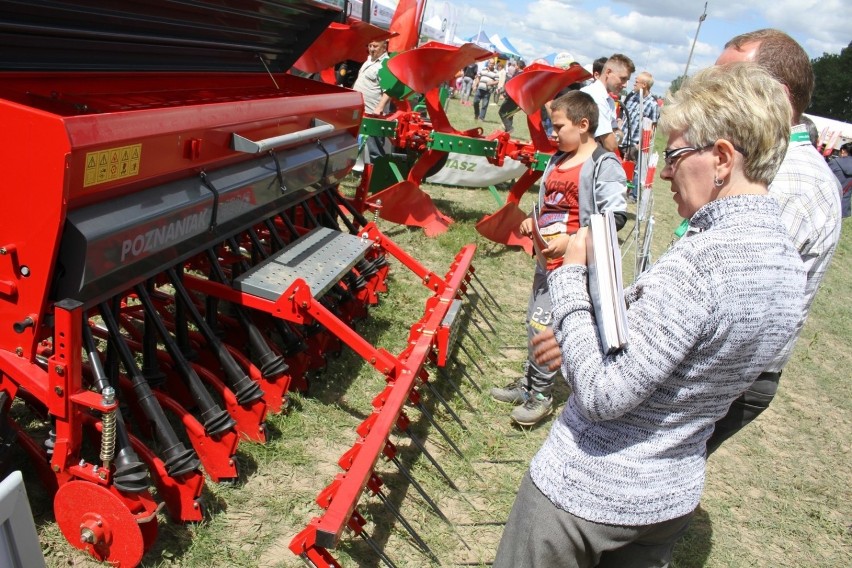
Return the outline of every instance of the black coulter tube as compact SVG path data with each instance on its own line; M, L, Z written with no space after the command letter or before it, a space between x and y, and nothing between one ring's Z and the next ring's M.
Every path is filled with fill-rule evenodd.
M99 310L109 333L110 341L114 345L131 381L140 406L145 413L163 447L164 461L168 474L174 478L191 472L200 468L200 463L194 451L186 448L178 438L147 382L136 364L134 355L121 334L120 329L111 309L104 301L99 306Z
M175 291L177 305L183 306L197 326L211 350L216 354L223 368L228 385L233 391L239 404L243 405L248 404L262 397L264 393L260 388L243 370L233 358L227 348L211 328L195 306L177 271L173 268L168 268L167 273Z
M200 409L202 422L207 433L212 436L219 435L231 429L236 425L236 421L216 403L189 362L185 359L176 341L169 333L165 324L157 312L148 292L145 286L141 284L135 287L137 295L145 311L147 325L149 321L154 326L176 369L191 393L193 399Z

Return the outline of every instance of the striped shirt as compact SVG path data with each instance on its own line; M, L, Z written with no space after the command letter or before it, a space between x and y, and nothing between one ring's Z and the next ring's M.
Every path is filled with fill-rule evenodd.
M765 371L780 372L791 356L795 342L801 331L820 283L828 268L841 233L840 190L839 183L823 158L810 143L805 125L797 125L792 128L791 141L781 166L769 188L770 194L778 200L781 207L781 218L805 265L807 276L805 302L799 323L795 334Z
M626 290L629 342L624 350L607 356L602 353L586 283L586 267L566 265L549 274L554 331L563 353L563 373L573 393L529 469L533 482L556 506L591 522L635 526L667 521L691 512L699 502L704 483L706 444L716 420L725 414L733 400L743 392L793 334L801 314L805 282L805 269L780 220L778 203L769 196L743 195L712 201L692 216L691 230Z

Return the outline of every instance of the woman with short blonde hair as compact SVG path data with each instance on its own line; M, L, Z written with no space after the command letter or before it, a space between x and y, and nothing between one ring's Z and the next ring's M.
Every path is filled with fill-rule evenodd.
M781 85L754 64L739 63L699 71L664 107L659 129L669 136L662 177L669 181L680 215L690 220L686 236L676 243L625 292L630 340L624 349L608 355L602 350L587 284L585 228L570 241L563 265L549 274L554 335L544 331L533 339L537 363L560 366L573 393L524 477L497 553L495 568L551 566L612 568L668 566L675 541L684 533L703 490L707 442L716 421L794 335L804 302L805 270L781 220L779 205L766 190L784 155L790 128L790 107Z

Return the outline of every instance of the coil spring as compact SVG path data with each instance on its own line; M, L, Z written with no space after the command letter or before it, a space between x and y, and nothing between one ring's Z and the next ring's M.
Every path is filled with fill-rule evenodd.
M375 206L375 208L373 212L373 223L375 224L378 222L380 210L382 206L382 202L381 200L377 200Z
M103 463L103 467L109 468L111 462L114 454L116 442L116 412L113 410L102 414L102 431L100 457ZM102 403L105 405L112 405L115 401L115 390L111 387L105 387L102 391Z

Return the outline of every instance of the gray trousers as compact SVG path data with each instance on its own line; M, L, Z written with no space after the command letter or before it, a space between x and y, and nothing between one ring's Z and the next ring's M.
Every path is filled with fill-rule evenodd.
M572 568L665 568L669 566L674 544L687 531L692 513L667 521L645 526L626 526L599 524L579 518L557 507L535 486L527 472L523 479L498 548L493 568L534 568L551 567Z
M367 150L367 154L369 158L369 163L374 163L377 159L386 155L385 146L386 137L381 137L369 136L366 140L365 145Z
M559 371L549 371L544 367L539 366L535 361L533 356L531 342L532 337L547 328L552 327L552 316L551 312L552 306L546 270L537 264L536 266L526 318L526 324L528 336L528 357L526 373L527 387L533 391L542 393L546 396L550 396L553 389L555 378Z
M739 397L732 403L726 415L715 423L714 431L707 443L707 453L708 457L719 448L724 441L731 437L761 414L769 405L776 394L781 374L780 372L762 372L752 385Z

